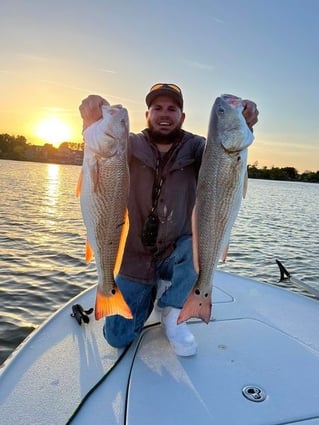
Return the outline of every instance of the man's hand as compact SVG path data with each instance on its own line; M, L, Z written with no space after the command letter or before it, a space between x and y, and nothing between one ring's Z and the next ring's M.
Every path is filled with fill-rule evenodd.
M102 118L102 105L110 105L105 99L98 95L90 95L83 100L79 108L81 116L83 120L83 131L92 124Z
M246 120L248 127L251 128L258 122L258 118L259 112L255 103L249 100L243 100L242 103L244 107L243 114Z

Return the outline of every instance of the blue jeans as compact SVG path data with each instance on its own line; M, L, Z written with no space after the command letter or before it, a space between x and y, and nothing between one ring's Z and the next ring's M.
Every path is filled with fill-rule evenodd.
M171 255L165 259L157 261L156 270L156 278L155 282L146 284L134 281L128 280L119 275L116 279L116 283L123 295L133 314L133 319L126 319L119 315L106 317L103 329L104 336L108 343L114 347L121 348L126 346L132 342L142 331L145 322L149 316L153 308L156 294L158 279L170 280L171 285L158 300L158 306L162 308L169 306L177 308L182 308L187 298L197 279L197 274L194 269L193 263L192 246L192 239L188 236L183 236L177 240L175 248Z

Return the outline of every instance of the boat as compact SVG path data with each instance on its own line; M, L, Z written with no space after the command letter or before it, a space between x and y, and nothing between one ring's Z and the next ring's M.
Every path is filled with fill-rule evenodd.
M212 319L208 324L193 319L188 322L198 342L198 353L191 357L179 357L175 355L163 332L158 311L154 309L140 337L126 349L114 349L107 344L102 334L103 320L95 321L89 310L94 303L96 287L92 287L71 300L31 334L0 368L0 424L5 425L79 424L138 425L272 425L289 424L310 425L319 424L319 301L274 285L260 282L222 271L217 271L214 278Z

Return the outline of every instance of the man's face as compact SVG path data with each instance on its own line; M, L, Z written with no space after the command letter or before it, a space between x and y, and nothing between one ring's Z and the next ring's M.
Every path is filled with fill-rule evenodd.
M173 99L168 96L159 96L155 98L148 111L146 111L146 119L149 129L164 136L168 135L176 130L181 128L185 118L185 114L181 110L179 106L175 103Z

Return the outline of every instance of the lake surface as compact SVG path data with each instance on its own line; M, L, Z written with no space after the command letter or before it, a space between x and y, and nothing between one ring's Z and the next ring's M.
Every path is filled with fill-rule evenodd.
M79 201L75 195L75 189L80 170L80 166L35 163L0 160L0 188L1 192L0 219L0 364L29 333L72 297L96 283L95 263L87 265L84 260L85 230L81 215ZM248 194L244 201L232 234L230 249L226 263L221 265L220 269L277 285L279 274L275 259L280 259L291 273L308 284L319 288L319 231L318 220L319 198L319 184L257 180L249 180Z

